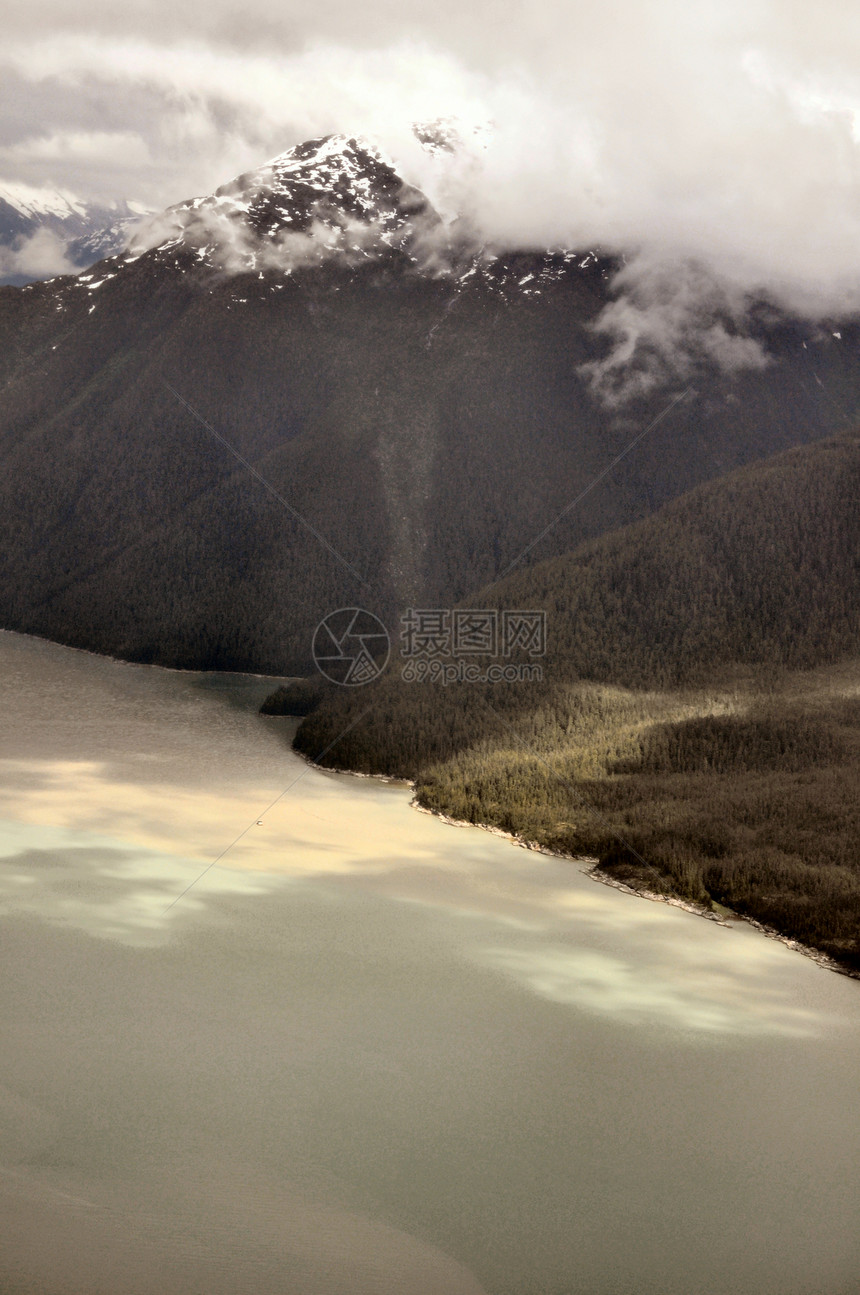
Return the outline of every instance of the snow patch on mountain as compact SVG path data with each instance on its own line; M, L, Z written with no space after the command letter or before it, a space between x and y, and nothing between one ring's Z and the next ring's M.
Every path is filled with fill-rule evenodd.
M47 217L66 222L75 218L86 219L87 206L68 191L30 186L19 182L2 181L0 185L0 199L25 219L32 221L40 221Z
M416 122L413 127L413 133L426 152L434 156L446 155L461 155L465 152L474 154L486 150L492 140L494 129L492 122L482 122L468 125L456 117L441 117L425 122Z
M126 249L144 220L153 213L148 213L139 204L126 203L126 213L105 226L101 226L69 243L69 256L75 265L87 267L107 257L116 255Z

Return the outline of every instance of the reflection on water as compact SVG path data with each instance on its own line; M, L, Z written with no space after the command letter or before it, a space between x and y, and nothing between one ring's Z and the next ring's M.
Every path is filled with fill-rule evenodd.
M0 633L4 739L0 796L0 911L3 931L5 1048L0 1061L0 1207L17 1239L0 1282L7 1291L218 1292L487 1292L491 1295L640 1292L845 1295L860 1264L860 1144L856 1076L860 1054L860 990L744 926L724 927L596 885L572 864L413 812L406 789L313 771L288 750L289 723L256 715L268 681L198 676L125 665ZM235 840L216 868L200 873Z
M632 1023L673 1022L690 1030L699 1030L711 1033L735 1033L815 1035L821 1022L815 1013L793 1005L766 984L761 994L755 982L731 974L715 980L715 973L697 968L693 979L680 973L677 964L670 976L652 967L646 978L640 965L595 950L542 944L538 949L493 948L486 951L487 964L499 967L546 998Z

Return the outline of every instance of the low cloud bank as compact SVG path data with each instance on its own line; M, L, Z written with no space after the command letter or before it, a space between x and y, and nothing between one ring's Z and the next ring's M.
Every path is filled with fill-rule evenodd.
M46 227L14 246L0 246L0 279L43 279L62 274L77 274L81 268L72 264L68 258L64 240Z
M615 298L600 314L594 330L611 341L611 348L606 357L581 367L593 390L607 406L616 407L648 394L654 389L694 381L700 366L716 367L728 374L765 367L770 360L759 340L748 335L748 299L695 262L672 262L640 256L620 270L613 279Z

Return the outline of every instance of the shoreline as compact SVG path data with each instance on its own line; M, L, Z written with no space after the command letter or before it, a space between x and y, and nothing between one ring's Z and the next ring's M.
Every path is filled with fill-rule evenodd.
M637 898L666 904L729 929L741 921L752 927L766 938L776 940L792 951L803 955L821 968L860 981L860 972L839 962L828 955L750 917L727 909L730 918L723 918L712 909L675 895L656 892L620 881L599 869L599 859L592 856L562 854L489 823L476 823L466 820L457 820L442 812L420 804L414 794L409 807L420 813L428 814L453 827L478 829L507 840L516 847L581 865L584 875L592 880ZM415 790L415 780L319 765L293 747L294 752L310 766L320 771L368 779Z
M788 936L752 917L726 909L731 915L730 919L723 918L717 913L691 901L684 900L680 897L637 888L613 878L596 866L587 873L593 880L635 896L653 901L666 903L730 928L741 921L751 926L767 938L776 940L795 952L800 953L813 961L823 969L832 971L850 978L860 980L860 973L811 946L807 946L793 937Z
M860 981L860 971L750 916L725 909L730 916L726 919L712 909L670 893L655 892L614 878L600 869L598 859L593 856L564 854L491 824L454 819L442 812L420 804L414 793L409 807L437 818L449 826L464 828L476 828L507 840L515 846L579 865L583 874L594 881L638 898L667 904L730 929L738 922L745 922L766 938L776 940L792 951L802 954L821 968ZM0 627L0 633L121 665L187 675L222 676L283 683L292 681L292 677L260 675L241 671L212 671L174 667L134 661L63 643L35 634ZM376 780L381 783L415 791L416 781L391 775L368 773L341 767L324 766L296 749L291 739L289 749L310 767L322 773ZM289 719L299 725L304 716L282 716L274 718Z
M440 812L421 805L414 797L410 805L419 812L430 814L451 826L471 828L476 827L501 837L522 848L572 862L592 865L583 869L584 875L596 882L644 900L663 903L730 929L741 922L751 926L767 938L776 940L794 952L800 953L822 968L860 981L860 972L841 963L824 953L770 927L754 918L726 909L732 915L727 919L705 906L669 893L662 893L639 888L614 878L600 869L598 860L592 856L561 854L492 825L475 823L464 820L456 820Z
M15 630L0 626L0 634L7 634L33 641L116 664L132 667L159 670L171 673L234 678L245 678L278 683L292 683L303 676L274 676L245 671L232 671L168 666L155 662L145 662L64 643L30 632Z

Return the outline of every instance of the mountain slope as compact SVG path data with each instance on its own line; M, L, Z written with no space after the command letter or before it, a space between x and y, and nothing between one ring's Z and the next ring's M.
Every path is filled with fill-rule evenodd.
M165 212L131 248L77 277L0 291L0 624L84 647L166 664L285 672L306 669L312 628L332 608L359 602L390 620L407 605L446 605L494 579L650 422L656 424L607 478L549 530L530 558L568 551L580 541L644 516L693 484L792 444L824 436L860 412L857 329L843 327L839 339L772 316L760 332L772 358L768 367L731 377L703 365L685 398L678 388L656 391L617 414L597 402L582 366L604 354L607 343L592 327L608 296L612 265L591 253L503 253L474 246L458 223L446 224L374 149L356 140L332 137L305 144L216 192ZM263 477L285 506L230 452L216 432Z

